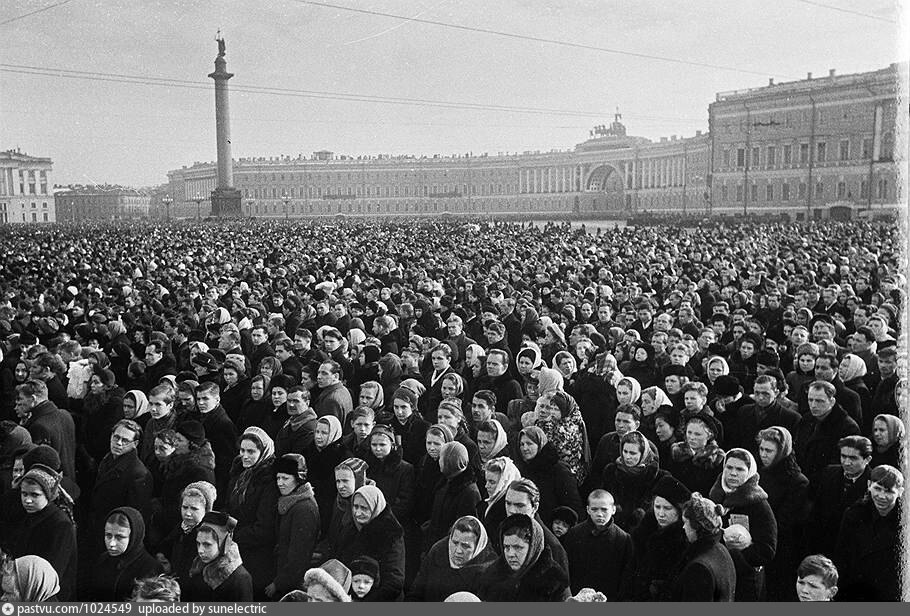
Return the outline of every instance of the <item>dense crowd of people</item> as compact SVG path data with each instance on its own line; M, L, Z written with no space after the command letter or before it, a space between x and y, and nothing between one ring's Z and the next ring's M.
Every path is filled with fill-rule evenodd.
M301 224L241 221L193 225L21 226L0 232L0 520L2 600L325 601L624 601L899 600L907 385L904 279L896 225L888 222L703 223L696 227L621 227L590 233L567 225L458 222Z

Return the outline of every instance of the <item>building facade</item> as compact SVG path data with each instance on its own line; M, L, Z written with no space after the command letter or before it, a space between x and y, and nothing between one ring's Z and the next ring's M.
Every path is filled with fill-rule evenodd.
M54 198L51 189L52 162L50 158L36 157L21 153L18 149L0 152L0 223L20 224L25 223L51 223L56 221Z
M151 197L148 191L120 186L104 185L72 185L67 187L59 187L54 195L58 218L62 222L77 222L89 220L131 220L149 218Z
M618 113L610 125L594 127L589 139L569 150L515 154L417 157L405 156L350 157L321 149L310 156L238 159L233 162L234 185L242 192L245 216L287 217L344 215L359 216L401 216L457 214L554 216L568 214L622 218L648 212L709 215L786 214L792 219L867 215L902 203L894 154L899 91L908 66L892 65L875 72L803 80L720 94L708 107L709 132L681 138L674 136L656 141L628 135ZM208 196L216 184L216 164L197 163L168 173L168 192L174 199L172 214L176 217L206 217L211 211Z

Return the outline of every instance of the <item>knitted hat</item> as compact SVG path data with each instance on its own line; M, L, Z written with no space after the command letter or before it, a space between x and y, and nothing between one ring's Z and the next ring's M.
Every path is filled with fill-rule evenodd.
M379 565L376 560L368 556L359 556L351 562L350 568L351 576L361 575L365 575L373 579L374 585L375 587L379 580Z
M23 466L26 471L36 464L45 466L53 470L58 473L61 472L61 460L57 451L49 445L43 444L35 447L28 452L23 457Z
M576 511L569 507L565 506L561 506L554 509L551 515L553 520L559 520L563 522L571 528L577 524L578 520L578 515Z
M60 474L47 466L40 464L33 464L27 472L16 481L14 487L19 487L23 481L28 480L39 485L49 501L56 499L59 493L60 481Z
M449 478L453 477L463 472L468 467L469 455L467 450L464 445L456 441L444 443L439 451L439 461L440 469L443 475Z
M734 396L741 392L741 388L737 377L730 375L721 375L716 378L714 384L714 389L717 394L721 396Z
M691 492L680 482L670 475L664 475L655 485L653 492L654 496L660 496L679 509L691 498Z
M370 438L369 442L372 442L373 437L378 434L388 437L391 442L393 447L396 445L396 440L395 435L392 429L388 426L384 424L376 424L370 434Z
M296 477L302 482L306 482L308 470L306 461L303 455L293 453L289 453L282 456L276 460L274 470L276 474L280 473Z
M366 473L368 466L366 462L359 458L351 457L338 464L335 468L336 471L343 469L349 470L353 473L355 481L355 488L359 488L367 483Z
M400 387L393 393L393 400L402 400L408 403L413 411L417 411L417 405L418 397L413 391L404 387Z
M182 493L181 501L188 496L202 497L205 501L205 508L206 512L211 512L217 497L217 492L215 486L206 481L198 481L189 484L185 487Z
M715 504L712 500L702 497L700 493L694 492L690 500L685 504L685 516L690 522L691 526L695 529L699 536L712 535L718 532L722 527L722 520L719 505Z
M312 584L320 584L336 602L352 602L349 594L351 582L351 571L342 563L334 558L317 567L307 570L304 577L304 586L308 588Z
M200 531L204 528L208 528L215 534L221 551L224 551L225 541L234 531L238 521L227 513L215 511L208 511L205 515L200 526Z
M191 443L197 445L202 445L206 439L206 435L204 427L200 422L193 420L185 420L176 424L175 431L185 437Z

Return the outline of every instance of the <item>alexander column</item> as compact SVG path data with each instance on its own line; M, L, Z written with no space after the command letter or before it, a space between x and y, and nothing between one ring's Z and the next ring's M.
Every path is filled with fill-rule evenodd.
M212 215L219 217L242 217L241 202L241 191L233 187L228 81L234 75L226 71L225 42L219 30L216 39L218 43L218 55L215 60L215 71L207 75L215 81L216 136L217 146L217 182L215 190L211 192Z

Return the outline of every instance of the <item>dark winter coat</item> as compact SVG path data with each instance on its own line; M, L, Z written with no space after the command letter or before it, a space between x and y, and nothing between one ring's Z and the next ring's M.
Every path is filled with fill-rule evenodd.
M138 510L144 517L148 517L151 509L151 501L153 490L152 475L138 457L136 449L115 458L111 453L104 457L99 465L96 481L91 497L94 536L102 536L105 519L109 512L118 507L132 507Z
M438 460L425 455L415 469L415 486L414 505L412 515L412 519L419 525L429 521L432 513L437 488L440 482L444 480ZM484 518L479 515L480 520Z
M322 533L326 532L330 523L332 510L337 494L334 471L335 467L351 455L340 439L320 450L316 447L315 442L306 447L303 452L307 465L307 477L315 494L315 499L318 504L319 512L321 518L320 527Z
M725 445L728 449L738 447L748 449L757 459L758 453L758 444L755 439L760 431L775 426L785 427L791 434L795 434L796 429L801 416L798 412L785 409L777 400L767 407L763 409L756 404L747 404L742 406L737 415L737 425L732 434L725 430L727 437Z
M158 575L162 570L160 563L144 548L145 529L144 520L129 509L119 509L130 521L131 529L127 550L119 556L114 557L105 552L100 555L91 569L89 587L81 598L94 601L128 601L132 593L135 579Z
M572 591L576 593L582 589L588 587L604 593L610 601L615 601L620 597L630 579L634 550L631 537L612 520L602 529L598 529L589 518L569 530L562 539L569 561L569 575Z
M215 485L215 458L208 441L184 454L173 454L162 464L162 482L160 486L160 497L154 500L152 507L153 511L151 524L159 534L155 536L159 539L180 523L180 509L183 489L192 482L205 481Z
M317 422L317 417L315 413L312 409L307 409L304 413L306 419L299 425L295 429L288 421L283 425L274 438L276 457L280 457L285 454L290 453L296 453L304 455L308 447L313 446L314 440L315 427Z
M653 465L649 465L640 474L633 474L624 471L617 462L610 463L604 470L602 480L602 488L608 491L613 497L617 508L613 518L621 528L630 530L638 524L650 508L653 497L652 490L656 483L664 476L670 475L667 471L660 469L655 458Z
M82 424L83 442L88 453L97 465L109 451L110 445L110 436L115 424L124 417L122 404L124 391L118 387L107 393L106 399L103 403L97 398L93 401L87 398L83 406L84 414Z
M569 577L555 562L548 546L544 546L537 562L519 577L512 577L512 571L501 556L484 569L476 593L483 602L562 602L569 596Z
M872 464L867 466L862 474L852 481L846 480L841 464L831 464L818 475L818 479L809 486L812 503L808 528L808 553L821 553L829 556L833 554L842 518L848 508L861 500L866 494Z
M230 544L226 554L223 554L210 564L204 566L198 558L193 561L190 580L182 596L182 601L201 602L248 602L254 600L253 583L253 578L243 564L236 544Z
M54 448L60 456L62 473L75 481L75 452L76 446L75 427L73 418L68 411L58 408L54 403L47 400L37 405L31 410L31 414L24 426L28 430L35 445L46 444Z
M735 600L739 602L764 600L764 568L772 562L777 551L778 535L777 523L764 490L758 485L759 477L755 475L731 493L726 493L721 486L721 477L710 491L710 499L724 507L723 523L725 528L734 524L741 524L747 528L752 538L752 545L742 550L728 549L736 567L736 585Z
M485 568L498 557L489 545L465 565L457 569L451 567L448 551L448 536L434 543L422 560L417 576L409 589L405 600L419 602L442 602L451 594L462 591L472 592L476 590Z
M175 576L182 588L186 588L190 578L190 568L197 555L196 535L201 523L186 533L179 524L175 527L162 543L163 554L168 558L171 566L171 574Z
M59 577L60 590L57 595L58 601L75 601L77 557L76 530L73 522L63 510L51 501L42 511L32 514L26 513L23 518L14 523L7 519L3 524L11 524L8 545L4 546L11 557L16 558L26 555L34 555L42 557L53 566Z
M559 460L558 451L548 441L529 462L522 460L517 460L516 465L523 477L532 480L540 491L540 502L538 513L547 527L552 520L552 513L555 508L561 506L567 506L579 513L583 513L583 506L579 493L577 480L567 466Z
M653 512L649 511L641 522L631 533L634 549L631 581L628 587L628 594L620 593L626 598L636 601L655 601L667 591L667 584L671 579L674 565L678 562L688 547L681 520L667 527L659 527Z
M373 588L369 596L375 601L396 601L403 592L405 556L403 529L388 506L368 523L358 530L352 519L345 517L342 521L335 557L349 567L358 556L370 556L379 563L379 586Z
M364 461L368 464L367 477L375 482L376 486L381 490L396 520L406 524L411 518L414 502L414 469L411 464L401 459L401 449L393 448L387 457L381 461L370 452Z
M402 425L395 417L391 422L390 426L395 434L401 441L398 446L402 452L402 456L404 460L412 465L417 465L426 452L425 437L427 429L430 425L415 412Z
M736 569L729 551L721 542L721 533L717 535L700 539L689 545L680 562L678 573L674 576L668 588L669 592L664 600L680 602L733 602L737 581Z
M762 468L759 473L759 485L768 495L768 500L778 525L778 548L774 561L767 566L767 599L775 601L796 600L792 576L798 565L802 546L804 545L803 536L809 511L808 480L801 472L793 454L768 467Z
M313 552L320 534L320 510L310 484L305 484L287 496L279 496L278 505L278 532L275 546L276 576L274 580L277 596L282 596L299 585L311 563Z
M492 390L495 393L497 402L495 410L506 415L509 402L516 399L521 399L524 395L520 384L508 372L497 377L491 377L488 375L484 375L478 378L473 388L474 392L484 389Z
M426 392L418 399L418 410L424 419L431 424L436 423L438 407L443 398L441 388L443 379L446 374L455 374L455 371L450 365L439 377L433 384L432 380L434 372L430 371L423 380L423 384L426 388Z
M239 455L234 461L230 473L230 493L225 511L237 519L237 524L234 534L234 540L238 546L247 569L253 577L253 586L257 593L275 578L275 563L274 550L277 532L277 505L279 493L275 481L274 458L262 461L255 470L246 492L242 497L236 490L238 480L243 470Z
M613 429L616 409L615 390L604 378L588 371L578 372L575 383L575 398L586 426L590 443L598 443L603 435Z
M424 549L427 550L439 540L447 536L452 525L462 516L474 515L481 498L477 485L469 469L453 477L441 481L437 486L434 492L434 498L429 525L424 535Z
M250 379L240 379L233 387L225 388L221 391L220 399L221 403L229 417L235 424L238 424L242 408L245 402L249 399L250 391Z
M693 458L690 448L683 442L678 442L671 446L669 470L673 477L682 483L691 491L707 494L722 471L724 452L712 442L697 456Z
M838 537L834 560L840 574L838 599L845 601L901 601L900 574L903 546L900 530L900 514L902 506L900 498L887 516L881 516L870 499L866 498L847 509L843 517Z
M194 413L188 417L203 424L206 437L210 443L215 457L215 473L216 481L215 485L219 495L219 503L226 501L222 495L227 492L231 466L236 455L238 447L237 441L238 435L236 428L221 405L207 413Z
M828 465L837 463L839 459L838 441L845 436L860 434L858 424L836 403L832 410L823 420L819 421L809 413L802 416L793 439L793 446L800 467L811 483L815 482L819 473Z

